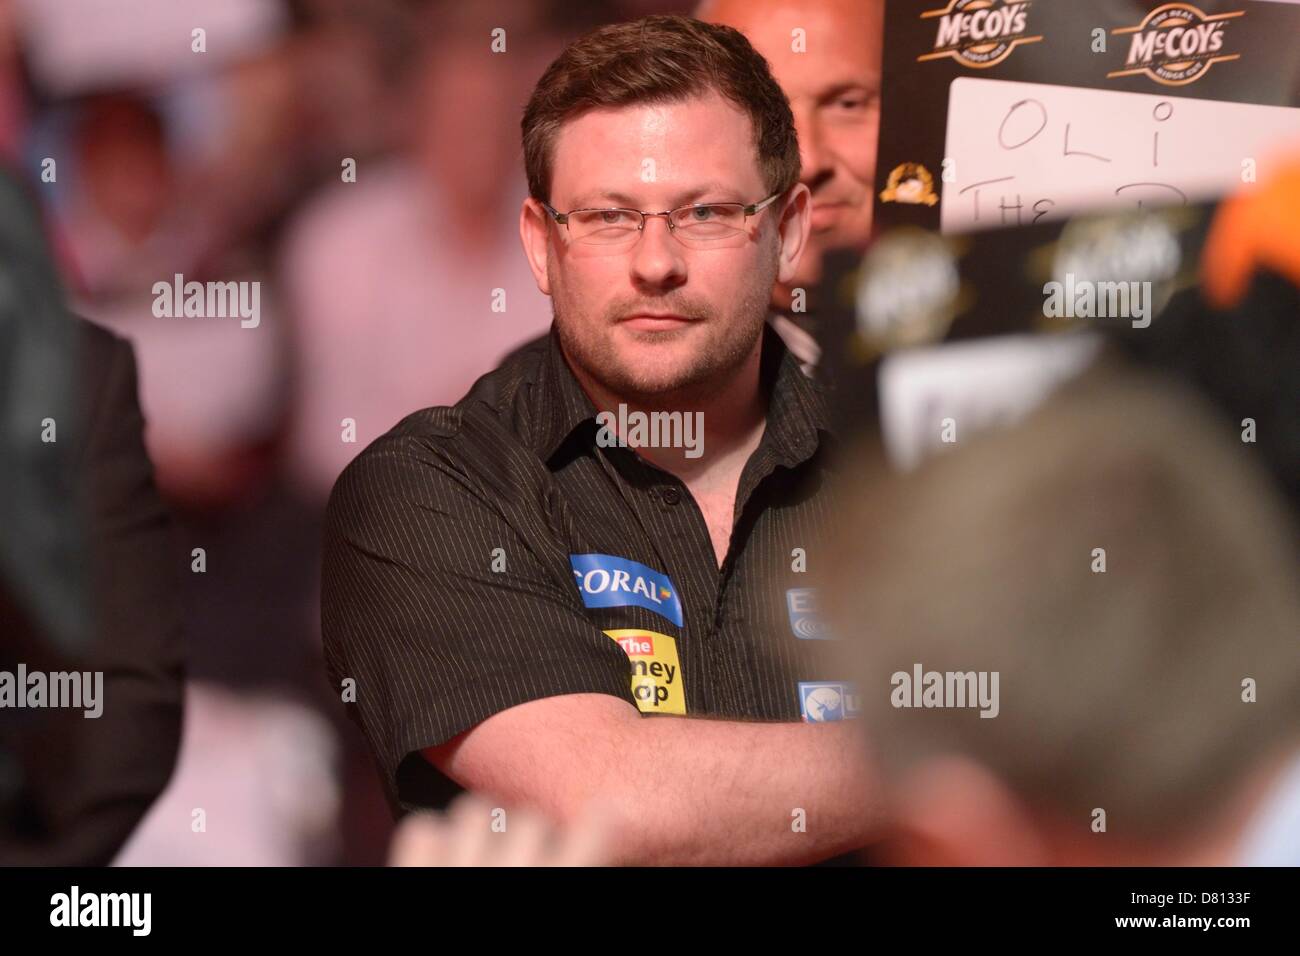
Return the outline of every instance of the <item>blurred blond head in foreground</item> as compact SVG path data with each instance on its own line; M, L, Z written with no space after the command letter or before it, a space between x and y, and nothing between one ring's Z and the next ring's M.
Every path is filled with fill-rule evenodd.
M1082 376L1013 429L971 439L905 476L891 477L857 506L846 527L832 600L836 623L859 679L865 728L882 769L895 822L879 859L904 864L1046 865L1296 863L1300 850L1300 580L1294 520L1239 433L1190 394L1109 365Z

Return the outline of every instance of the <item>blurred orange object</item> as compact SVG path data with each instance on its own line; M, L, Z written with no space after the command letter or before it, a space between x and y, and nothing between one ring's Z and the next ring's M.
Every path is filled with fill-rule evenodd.
M1255 269L1264 267L1276 272L1296 285L1300 285L1300 153L1295 153L1284 162L1277 174L1255 188L1229 197L1218 211L1203 252L1201 267L1204 291L1209 301L1219 309L1235 305L1249 286Z

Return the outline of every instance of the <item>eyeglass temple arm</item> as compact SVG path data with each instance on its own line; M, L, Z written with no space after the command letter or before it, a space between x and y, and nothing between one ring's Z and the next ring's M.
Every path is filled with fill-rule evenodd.
M539 199L539 202L547 211L558 224L567 225L568 214L560 213L545 201Z
M754 215L771 204L782 195L782 192L778 192L760 201L744 207L744 213L747 217Z

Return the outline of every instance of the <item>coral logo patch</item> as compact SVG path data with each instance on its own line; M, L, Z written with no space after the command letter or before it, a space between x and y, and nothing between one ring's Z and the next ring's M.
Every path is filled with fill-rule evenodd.
M587 608L604 608L624 606L639 606L655 612L679 627L683 626L683 613L680 598L669 577L644 565L627 559L605 554L570 554L571 567L584 604Z

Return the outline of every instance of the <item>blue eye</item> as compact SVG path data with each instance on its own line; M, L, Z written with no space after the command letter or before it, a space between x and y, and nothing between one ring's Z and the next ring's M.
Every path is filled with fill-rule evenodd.
M674 214L674 221L683 234L698 239L708 239L723 238L736 232L743 226L744 218L743 206L735 203L726 204L705 204L685 207Z
M618 243L634 237L638 234L640 224L640 216L632 211L617 209L590 209L576 211L570 214L568 220L570 235L577 239L600 243Z

